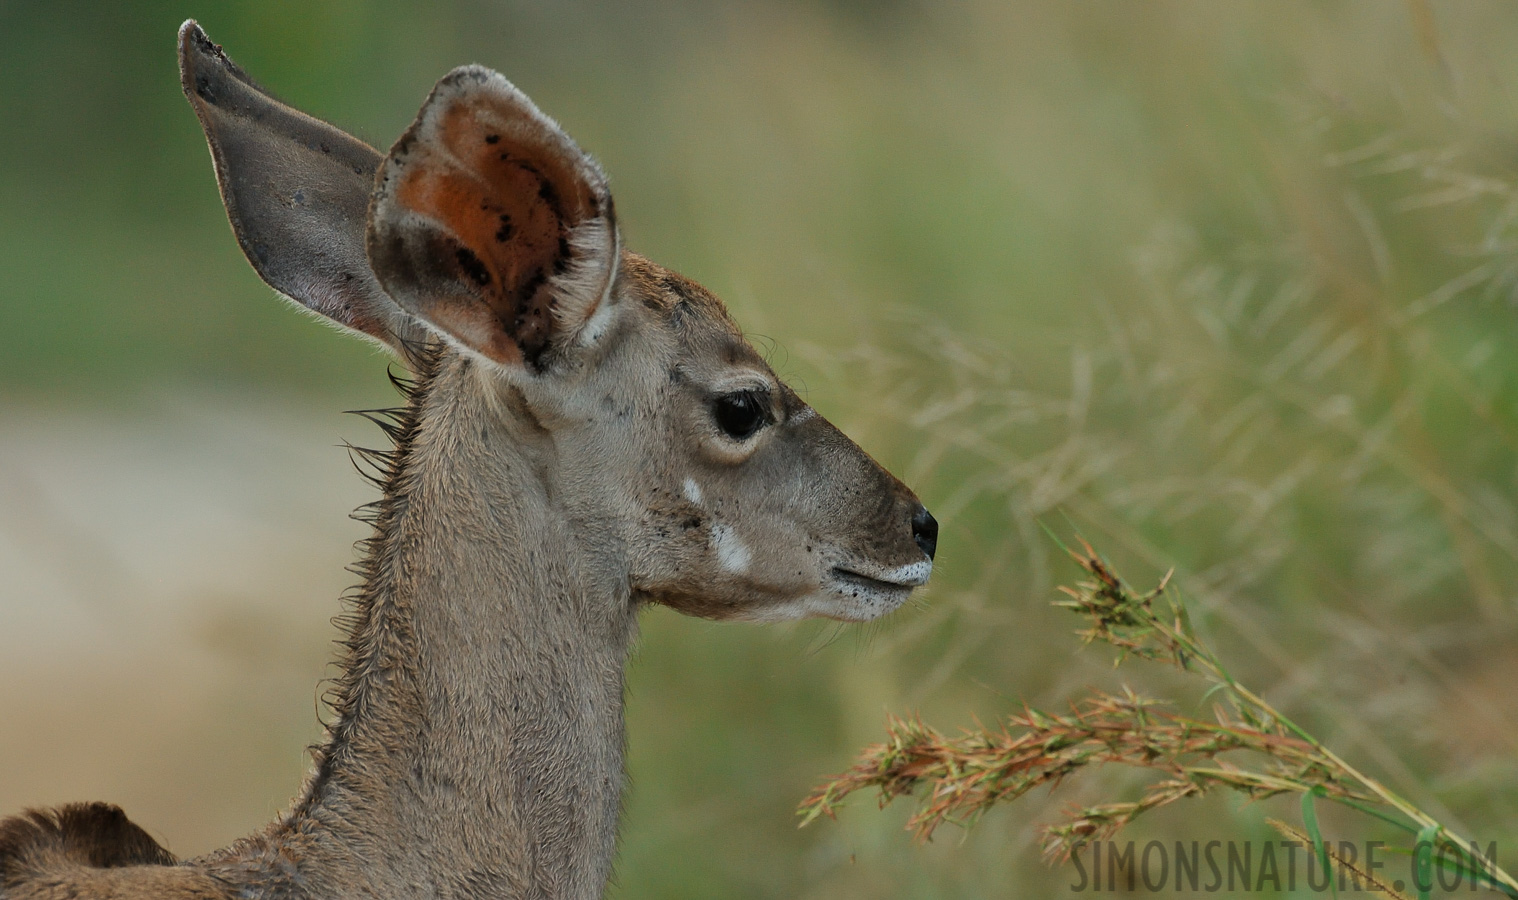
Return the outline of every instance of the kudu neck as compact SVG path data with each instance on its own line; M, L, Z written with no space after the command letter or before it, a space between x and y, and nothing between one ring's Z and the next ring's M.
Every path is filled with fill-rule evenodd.
M334 894L352 892L355 876L375 895L598 898L610 873L623 774L623 669L635 621L625 582L597 569L580 526L553 506L552 485L544 481L551 438L509 417L465 361L445 357L416 387L391 473L337 699L338 717L308 791L286 828L321 834L324 853L310 857L334 866Z

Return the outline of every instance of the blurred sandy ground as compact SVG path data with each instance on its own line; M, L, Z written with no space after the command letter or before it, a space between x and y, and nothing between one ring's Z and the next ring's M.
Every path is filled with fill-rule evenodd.
M340 415L241 395L161 394L132 401L110 413L6 408L0 415L0 564L7 586L0 594L0 796L6 809L85 798L115 801L182 854L206 850L261 823L277 811L270 790L295 792L308 762L301 748L319 736L315 696L336 632L326 624L351 576L342 570L365 527L343 517L372 493L355 475L338 443Z

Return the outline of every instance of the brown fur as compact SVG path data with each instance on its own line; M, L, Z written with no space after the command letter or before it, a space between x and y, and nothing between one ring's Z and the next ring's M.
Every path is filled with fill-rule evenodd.
M176 859L127 818L117 806L97 802L72 804L53 810L31 810L0 823L0 884L12 884L23 872L40 870L59 861L90 867L111 868L129 865L173 865Z
M113 807L100 804L29 813L0 823L0 900L297 900L301 898L595 898L611 874L623 777L623 671L640 607L653 602L706 618L772 621L814 616L863 621L891 611L928 577L937 527L913 494L777 379L715 298L695 283L622 249L600 169L498 74L470 66L441 81L406 136L379 165L368 215L348 178L334 179L323 147L353 140L262 95L192 22L180 33L184 86L206 129L233 228L261 275L305 307L392 346L414 371L403 411L373 414L395 441L394 451L355 451L376 467L384 498L368 510L376 531L367 545L327 736L310 779L289 813L259 832L202 858L179 864ZM422 252L440 234L458 248L486 240L471 212L504 190L501 207L547 209L533 227L561 230L568 261L544 281L545 316L503 315L470 266ZM532 148L553 200L531 178L457 178L455 145ZM429 205L389 194L395 175L449 183L447 197ZM367 246L372 271L345 278L355 246ZM503 280L520 260L493 259L484 282ZM318 211L283 201L293 195L326 197ZM522 245L529 257L548 246L535 238Z
M140 828L129 821L118 807L99 802L72 804L52 810L31 810L0 822L0 896L9 900L72 900L77 897L144 897L151 892L198 900L225 897L225 887L203 872L175 866L175 858Z

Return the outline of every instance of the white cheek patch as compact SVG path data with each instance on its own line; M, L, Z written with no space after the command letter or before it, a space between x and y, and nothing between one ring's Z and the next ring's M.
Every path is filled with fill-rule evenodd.
M711 530L712 545L717 555L719 563L726 571L736 574L745 573L749 568L751 557L750 550L729 525L717 524Z
M802 423L816 417L817 413L812 407L806 406L788 419L788 423L793 425Z
M685 497L691 504L700 505L702 498L702 492L699 485L691 478L685 478L683 488Z

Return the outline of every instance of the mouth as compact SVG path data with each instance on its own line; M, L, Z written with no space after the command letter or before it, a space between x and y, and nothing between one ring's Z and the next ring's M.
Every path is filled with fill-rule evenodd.
M932 562L924 561L888 569L856 564L852 567L834 566L831 570L832 577L839 582L864 588L874 591L907 591L926 584L932 571Z
M869 567L869 573L858 571L867 566L853 565L849 567L833 566L829 572L829 583L826 590L834 599L832 604L841 604L832 608L824 615L843 621L867 621L891 612L905 603L915 588L926 582L931 565L925 563L917 569L910 567L889 570Z
M870 594L905 594L910 592L915 585L883 580L845 569L835 567L830 571L834 581L840 588L851 588L864 591Z
M830 573L837 588L851 593L903 599L915 588L927 583L933 565L929 560L889 569L867 565L855 564L848 567L834 566Z
M927 583L933 567L932 562L925 558L912 564L890 567L851 554L838 554L843 558L826 571L821 595L827 598L814 614L845 622L859 622L872 620L891 612L905 603L915 589Z

